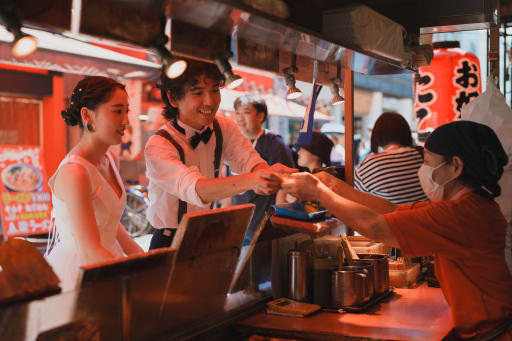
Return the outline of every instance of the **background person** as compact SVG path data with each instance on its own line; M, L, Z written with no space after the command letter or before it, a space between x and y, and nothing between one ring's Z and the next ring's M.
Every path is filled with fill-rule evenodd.
M372 130L371 139L371 153L355 168L354 177L355 189L384 198L395 204L402 204L428 200L422 189L418 177L418 170L423 162L423 150L419 147L414 147L410 128L406 120L399 113L385 112L378 118Z
M331 139L334 144L330 155L331 165L336 166L341 166L345 164L345 128L343 124L337 123L329 122L322 125L320 132L323 133Z
M334 144L325 134L318 132L313 132L312 134L311 143L308 145L300 145L300 148L298 152L298 158L297 162L298 166L304 167L311 172L315 169L318 168L329 166L331 165L330 158L331 152Z
M75 289L80 266L96 263L143 251L131 238L120 223L120 219L126 204L126 197L123 184L118 171L117 158L108 150L110 146L120 144L128 123L128 101L124 85L106 77L89 77L78 82L71 97L70 106L61 113L66 124L72 126L78 125L82 131L80 141L64 158L54 175L48 180L52 193L52 215L55 219L55 229L45 257L61 280L62 290L66 291Z
M160 130L148 140L145 149L146 173L149 180L148 194L150 202L147 212L147 218L155 229L149 249L170 246L182 217L184 213L201 211L209 209L215 201L249 190L262 195L275 194L279 188L281 179L276 172L289 172L296 171L276 163L271 167L263 160L253 148L249 140L241 134L235 122L223 117L216 117L221 98L220 89L224 82L224 78L215 64L189 60L186 71L177 79L168 79L162 71L161 82L162 98L166 106L163 115L166 121ZM217 177L222 163L228 164L239 175L230 177Z
M280 136L262 128L262 125L265 121L268 115L267 106L263 98L257 95L250 94L238 97L234 102L235 116L235 121L243 135L251 141L253 147L263 159L270 165L280 163L291 168L295 167L291 152ZM262 195L256 194L253 190L249 190L243 193L232 196L231 203L234 205L252 203L256 205L251 221L250 221L244 242L246 244L250 241L265 212L269 210L273 204L285 202L285 194L280 191L277 195Z
M498 183L508 159L495 133L488 126L468 121L457 121L440 126L426 140L424 162L419 171L421 185L430 201L403 205L396 205L384 199L355 190L350 186L326 173L321 173L316 176L305 173L293 174L282 183L283 189L302 200L314 199L348 225L369 238L400 248L407 258L435 254L435 272L453 316L454 328L446 340L468 339L477 340L512 340L512 252L510 243L512 228L506 221L498 205L493 199L502 192Z

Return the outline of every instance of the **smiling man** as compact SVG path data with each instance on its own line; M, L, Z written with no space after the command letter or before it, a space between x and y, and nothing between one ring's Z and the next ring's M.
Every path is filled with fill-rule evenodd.
M216 117L221 98L220 90L225 80L215 64L189 60L187 70L177 79L168 79L162 72L161 81L162 98L166 104L163 115L166 121L159 131L150 138L145 148L146 174L149 180L148 190L150 203L147 212L147 218L156 230L151 241L150 249L170 246L182 217L186 213L206 210L211 208L213 202L250 190L262 195L270 195L276 193L280 186L279 173L296 171L280 164L269 166L252 147L250 141L242 135L233 121L223 117ZM229 177L219 177L219 169L224 162L240 175Z
M264 160L270 165L280 163L289 167L295 167L291 152L280 136L262 128L262 125L266 120L268 113L267 106L263 98L257 95L249 94L237 98L234 103L235 115L235 121L243 135L250 139L253 147ZM248 228L244 242L246 244L250 241L265 212L269 210L274 203L280 203L285 202L285 196L283 192L278 192L277 197L274 195L261 195L252 190L236 195L232 199L232 204L237 205L251 203L256 205L254 213Z

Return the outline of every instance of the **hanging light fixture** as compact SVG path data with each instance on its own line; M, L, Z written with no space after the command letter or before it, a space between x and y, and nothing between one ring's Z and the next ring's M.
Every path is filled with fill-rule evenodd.
M226 88L231 90L236 88L241 85L244 81L244 79L238 75L233 73L232 68L229 62L229 58L232 58L233 55L231 51L226 51L215 58L215 62L221 73L225 76L226 80Z
M177 58L176 56L172 56L170 52L167 49L164 44L159 44L151 47L160 60L165 73L168 78L173 79L177 78L183 74L187 67L187 62L183 59Z
M38 45L35 37L26 34L21 31L21 21L17 12L16 4L11 2L7 2L2 4L0 8L0 18L2 22L6 27L7 30L12 33L14 37L11 50L13 55L18 58L22 58L27 56L31 54L36 51Z
M341 81L339 78L333 78L329 80L329 87L331 91L332 97L331 103L333 106L336 105L341 105L344 101L344 97L341 95L339 85Z
M170 51L165 46L169 39L165 33L165 29L168 18L165 15L161 17L161 31L157 37L150 45L151 50L155 53L160 60L161 61L164 72L168 78L173 79L177 78L183 74L187 67L187 63L185 60L172 55Z
M22 33L19 29L14 33L14 38L12 46L12 52L15 57L20 58L26 57L36 51L38 46L36 37Z
M342 83L340 75L341 69L341 67L338 63L337 70L337 77L329 80L329 86L332 96L331 104L334 106L337 105L341 105L344 101L344 97L341 95L340 86Z
M295 99L301 96L302 94L301 90L296 87L295 84L296 83L295 74L298 70L296 66L296 55L292 53L292 59L290 67L284 69L283 72L286 84L288 88L286 95L287 99Z

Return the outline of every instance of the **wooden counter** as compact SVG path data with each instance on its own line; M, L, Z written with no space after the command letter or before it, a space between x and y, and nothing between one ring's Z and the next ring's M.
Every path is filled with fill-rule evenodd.
M353 314L345 313L341 314L321 312L306 318L298 318L269 315L264 312L259 312L237 323L237 328L241 331L270 336L292 338L307 340L357 340L361 339L396 340L441 340L453 326L449 308L440 289L436 288L429 288L425 283L415 289L396 289L393 295L371 308L364 314Z

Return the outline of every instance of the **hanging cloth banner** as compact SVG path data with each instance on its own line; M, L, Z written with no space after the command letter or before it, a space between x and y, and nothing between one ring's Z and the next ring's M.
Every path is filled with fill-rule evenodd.
M313 86L311 95L310 100L306 108L304 117L302 127L300 131L297 143L299 146L304 145L311 145L311 140L313 128L315 110L317 97L322 87L322 86L316 83L317 73L317 69L318 61L316 60L314 61L313 82Z

